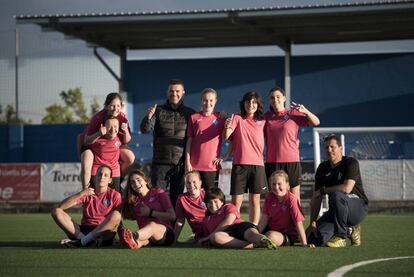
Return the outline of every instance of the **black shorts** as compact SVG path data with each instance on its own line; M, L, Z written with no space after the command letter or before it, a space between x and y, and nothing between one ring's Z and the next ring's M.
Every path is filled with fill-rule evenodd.
M284 233L270 229L268 225L267 225L263 231L262 230L262 234L265 234L270 231L273 231L281 233L283 236L284 237L283 242L281 246L293 246L295 242L295 240L290 236Z
M267 192L267 180L264 167L255 165L233 165L231 173L231 186L230 195L240 195L248 192L249 193L259 194Z
M80 153L82 153L87 150L91 150L92 152L91 148L87 147L89 146L82 145L80 149Z
M97 226L98 225L80 225L80 231L85 235L86 235L93 231ZM114 232L112 237L108 239L102 240L102 242L101 246L112 246L113 244L114 239L116 234L116 232Z
M166 231L164 235L163 239L162 239L158 241L151 241L151 246L169 246L173 244L175 240L175 235L173 230L167 227L166 226Z
M289 182L290 188L297 187L295 186L301 185L301 173L302 171L300 162L290 162L286 163L266 163L265 166L267 179L269 179L272 173L277 170L283 170L288 174L289 178Z
M112 181L109 186L111 188L121 193L120 181L120 177L112 177ZM96 186L95 185L95 176L91 176L90 185L92 187Z
M257 226L250 222L242 222L234 224L233 224L229 226L224 230L222 231L239 240L247 241L246 240L244 237L245 232L249 229L252 228L257 229Z
M218 186L218 182L219 172L217 171L199 171L202 183L202 188L206 191L211 188L217 188Z

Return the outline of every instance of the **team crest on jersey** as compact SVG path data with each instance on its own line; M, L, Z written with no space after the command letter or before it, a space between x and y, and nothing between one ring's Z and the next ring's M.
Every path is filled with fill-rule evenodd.
M219 123L220 122L216 119L212 122L214 126L215 125L218 125Z
M199 206L203 209L207 208L205 202L201 202Z
M287 121L289 119L289 115L287 114L285 114L283 118L283 119Z
M338 180L341 180L342 178L342 172L339 172L338 176Z
M149 198L148 202L153 202L155 200L155 196L154 198L153 196Z
M116 141L114 145L115 145L115 147L119 148L121 146L121 142L120 141Z
M104 205L108 207L109 207L110 203L110 200L107 198L105 198L103 202Z

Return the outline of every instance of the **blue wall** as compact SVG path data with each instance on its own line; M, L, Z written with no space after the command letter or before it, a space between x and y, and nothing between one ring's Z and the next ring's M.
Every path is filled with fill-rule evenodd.
M321 118L321 127L336 126L414 126L414 118L411 106L414 101L414 54L377 54L371 55L317 56L293 57L291 70L292 100L298 103L302 103ZM234 58L187 60L145 61L128 61L126 69L126 89L128 93L129 111L129 118L132 124L133 136L130 146L137 156L137 161L146 162L150 161L152 154L152 135L143 135L138 132L140 122L150 105L164 103L168 81L172 78L180 78L185 82L186 90L185 103L198 111L200 104L200 92L207 87L218 89L219 95L217 110L224 110L229 114L238 111L238 103L244 93L251 90L259 91L264 99L266 110L268 106L267 95L268 90L275 85L283 86L283 57L263 57L261 58ZM0 162L77 162L76 147L76 135L83 130L84 125L13 125L0 127ZM303 159L313 159L313 149L310 127L300 131L301 155ZM396 143L387 155L399 157L398 147L414 156L414 144L408 143L403 146ZM411 137L401 137L401 141L413 141Z
M75 124L71 125L18 125L0 126L0 162L4 163L23 162L78 162L76 150L76 135L83 131L85 125L80 125Z
M292 100L298 103L302 103L314 112L318 114L321 120L321 127L336 126L395 126L414 125L414 120L410 106L414 99L414 79L411 74L414 70L414 54L376 54L374 55L313 56L293 57L291 72ZM203 88L210 87L217 89L219 93L218 110L223 109L230 113L238 111L238 102L243 94L250 90L257 90L264 98L265 106L268 107L267 94L270 88L275 85L283 86L283 57L265 57L261 58L241 58L186 60L148 61L131 61L127 62L126 87L128 94L128 101L133 104L133 129L138 130L139 123L150 105L164 102L168 79L179 78L185 82L186 90L185 103L198 110L200 103L199 95Z

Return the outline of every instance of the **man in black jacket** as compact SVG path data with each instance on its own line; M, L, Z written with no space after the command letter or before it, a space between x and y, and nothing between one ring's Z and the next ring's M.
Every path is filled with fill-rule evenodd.
M186 143L186 137L187 123L189 118L195 111L188 107L184 106L182 99L185 93L183 81L175 79L169 81L167 93L167 100L165 104L159 106L155 105L149 108L146 115L141 122L141 132L146 133L153 132L153 157L151 169L151 181L153 186L166 189L169 185L169 193L172 203L175 208L175 203L178 197L183 191L184 187L182 179L184 172L184 151Z
M310 224L306 231L308 235L308 242L317 245L324 245L330 247L346 247L346 238L350 238L352 246L359 246L361 243L361 229L360 224L366 216L368 212L368 199L364 191L361 179L359 164L357 160L351 157L343 156L342 151L342 146L340 138L335 135L330 135L324 139L326 153L328 160L323 162L319 165L315 175L315 190L311 202L311 213ZM328 195L329 203L329 210L317 220L320 209L322 198L324 194Z

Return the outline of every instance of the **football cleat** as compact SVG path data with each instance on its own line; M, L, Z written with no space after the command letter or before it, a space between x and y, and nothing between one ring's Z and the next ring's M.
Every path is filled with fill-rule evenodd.
M278 247L272 240L265 236L261 236L263 237L260 240L260 247L265 248L272 250L276 250Z
M333 236L326 244L326 246L333 248L346 247L346 240L344 238L337 236Z
M360 246L361 244L361 225L359 224L352 227L351 237L350 238L352 246Z
M140 247L139 246L137 242L134 238L132 231L127 228L125 228L121 230L122 238L126 245L132 250L136 250Z

